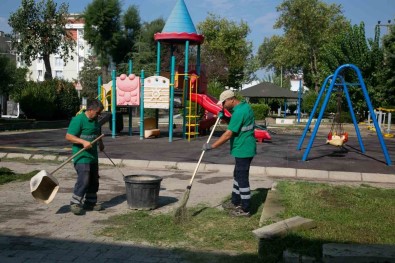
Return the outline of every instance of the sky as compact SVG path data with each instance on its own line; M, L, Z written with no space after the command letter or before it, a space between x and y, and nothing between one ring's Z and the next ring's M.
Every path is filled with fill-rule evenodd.
M273 29L274 24L279 15L275 8L281 3L281 0L184 0L195 26L206 18L208 13L212 13L219 16L238 23L242 20L248 23L251 30L248 39L253 42L254 50L256 51L264 38L282 34L282 30ZM395 22L395 0L321 0L327 3L341 4L344 16L354 24L358 24L363 21L365 24L366 36L370 38L374 38L374 29L379 20L383 24L388 24L389 19L393 25ZM120 0L125 9L131 5L135 5L139 8L141 19L148 22L160 17L167 19L177 1L178 0ZM8 24L8 19L9 15L17 10L21 3L21 0L0 0L0 31L7 33L11 33L11 29ZM56 3L69 2L69 13L81 13L92 0L55 0ZM382 34L387 33L387 27L382 27Z

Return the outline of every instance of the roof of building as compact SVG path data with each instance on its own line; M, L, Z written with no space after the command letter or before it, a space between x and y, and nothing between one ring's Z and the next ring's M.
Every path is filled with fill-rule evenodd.
M297 99L298 97L298 92L295 92L285 88L280 87L272 83L268 82L262 82L258 84L250 87L241 91L240 92L241 95L245 97L262 98L278 98Z

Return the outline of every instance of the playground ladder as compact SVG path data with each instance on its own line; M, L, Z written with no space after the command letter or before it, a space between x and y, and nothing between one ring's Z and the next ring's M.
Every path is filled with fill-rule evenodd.
M198 114L198 110L197 103L193 103L192 100L192 94L197 94L198 86L198 77L199 76L195 75L190 78L189 85L188 99L187 114L186 118L187 120L186 126L187 128L186 133L188 141L192 139L190 138L195 138L197 137L199 133L198 128L199 125L197 121L199 116Z

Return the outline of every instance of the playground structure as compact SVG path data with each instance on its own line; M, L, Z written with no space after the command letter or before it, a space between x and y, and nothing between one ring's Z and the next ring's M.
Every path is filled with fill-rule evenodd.
M132 64L130 60L128 74L122 74L117 77L116 72L112 71L112 80L108 83L102 85L100 76L98 80L98 97L103 103L106 109L111 109L112 137L115 138L117 122L116 112L117 107L127 107L129 115L129 135L132 135L132 107L140 107L140 139L159 136L160 132L158 125L158 109L164 109L169 111L169 142L173 141L173 120L175 96L178 95L181 100L180 106L183 111L182 131L183 139L189 140L198 136L200 131L209 129L214 123L219 112L224 111L225 117L231 117L230 113L217 104L218 100L207 94L207 82L204 72L204 68L200 64L200 46L204 40L204 36L197 33L186 6L183 0L178 0L161 33L157 33L153 36L157 44L157 63L155 76L145 78L143 69L139 77L132 73ZM161 75L161 42L170 48L171 59L170 72L170 79ZM176 63L174 53L176 45L185 45L185 55L184 66L178 66L176 71ZM189 65L189 53L190 45L197 45L196 65ZM255 129L257 141L270 140L270 134L265 130ZM148 108L156 110L155 119L147 121L144 116L144 110ZM199 107L204 108L205 114L201 119Z
M375 110L374 113L378 122L380 129L380 130L386 138L391 138L395 136L391 133L391 124L392 114L395 110L395 109L389 109L380 107ZM374 132L376 130L371 124L371 120L370 115L369 113L367 122L368 126L368 129ZM385 129L385 128L386 123L387 125L387 129ZM387 117L387 124L386 122L386 116Z
M315 125L307 147L301 160L306 161L313 144L322 119L330 97L333 91L340 91L344 92L359 143L360 149L362 153L365 153L365 149L362 140L360 132L356 119L349 94L347 86L357 86L361 87L367 106L377 134L387 165L391 165L391 160L386 146L377 120L364 82L359 68L352 64L346 64L337 68L334 74L327 77L324 82L304 130L296 150L301 150L302 145L310 125L323 95L326 90L326 95L321 108ZM358 78L359 83L347 83L341 74L345 72L348 68L354 71ZM348 139L348 134L337 134L335 140L331 145L342 146ZM330 80L330 85L327 89L327 85Z
M183 108L183 136L184 140L188 135L188 140L197 135L199 126L198 119L199 118L197 104L192 102L191 97L195 94L205 94L207 89L204 74L201 74L200 57L200 45L205 38L201 35L197 34L187 9L183 0L178 0L161 33L157 33L154 37L157 42L157 66L155 76L144 78L144 72L142 69L140 77L132 74L132 64L130 60L129 65L129 71L128 75L122 73L118 78L114 70L112 74L112 81L102 86L100 77L98 81L98 91L99 97L106 108L111 108L112 120L112 126L116 127L116 107L129 107L129 135L132 135L131 124L131 107L140 107L140 139L144 139L145 133L144 109L150 108L156 110L156 122L154 135L158 135L158 109L165 109L169 111L169 141L172 142L173 132L173 114L174 110L175 88L182 99L181 107ZM160 76L161 62L160 56L161 46L161 42L169 45L171 53L170 79ZM175 45L185 44L185 60L183 69L180 67L175 71L175 57L174 55ZM197 61L196 65L189 65L189 45L198 45L197 52ZM219 106L212 114L217 115L220 110ZM153 129L153 124L151 119L149 130ZM215 119L215 115L210 115L211 119ZM113 133L113 137L115 137L115 129L112 129Z

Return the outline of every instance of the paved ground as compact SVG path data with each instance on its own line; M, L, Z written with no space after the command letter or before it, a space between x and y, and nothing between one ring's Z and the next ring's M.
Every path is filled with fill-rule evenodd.
M69 212L68 203L76 175L70 163L55 175L60 181L61 188L53 202L49 205L38 204L32 197L29 190L29 182L7 184L0 187L0 262L152 262L187 262L194 254L185 255L186 251L152 247L128 242L117 242L105 237L98 237L94 234L103 227L102 221L113 215L124 213L129 210L126 200L123 178L119 171L110 166L101 166L101 183L99 198L107 209L101 212L88 212L84 217L77 217ZM363 154L358 151L358 143L352 134L345 153L336 148L323 144L325 131L319 134L307 162L300 161L302 153L295 150L301 130L281 130L273 127L272 142L266 142L258 145L258 154L253 162L254 168L251 175L251 189L268 188L279 177L289 177L289 173L296 171L295 175L304 174L309 180L334 181L338 183L359 184L366 177L379 186L395 187L395 167L386 165L377 138L368 132L364 132L363 137L367 152ZM173 142L169 143L165 134L159 139L140 140L136 132L131 138L125 132L113 139L108 129L103 131L108 135L105 139L106 151L118 163L127 164L121 168L125 174L153 174L163 177L160 193L159 208L154 212L165 212L175 208L189 181L191 173L201 152L201 146L208 137L202 137L190 142L183 140L175 134ZM31 132L0 132L0 151L1 165L19 172L44 169L48 171L54 170L57 165L43 162L42 159L60 156L59 160L70 155L70 146L64 139L65 129ZM228 195L232 182L231 173L233 160L229 155L227 146L206 153L203 160L203 168L197 175L188 204L204 203L215 208ZM9 157L15 153L23 153L34 162L17 162ZM395 139L385 139L392 160L395 156ZM212 252L195 252L215 258L218 253ZM102 164L107 160L101 155ZM354 177L358 173L362 177Z

